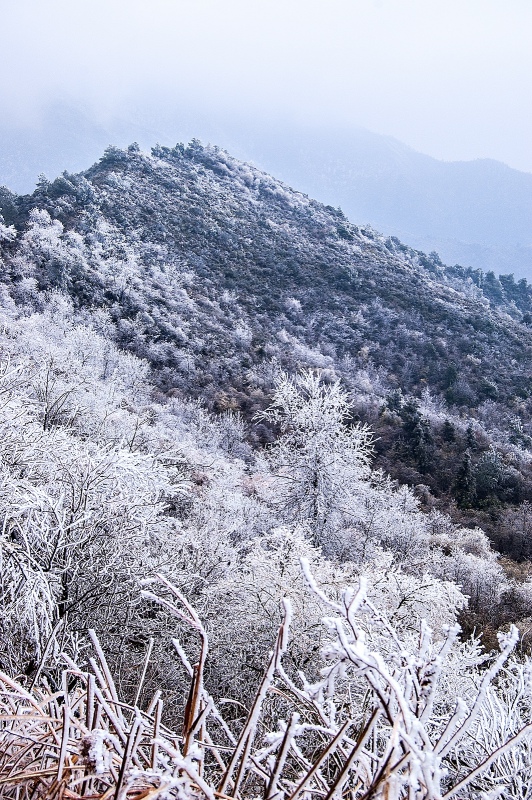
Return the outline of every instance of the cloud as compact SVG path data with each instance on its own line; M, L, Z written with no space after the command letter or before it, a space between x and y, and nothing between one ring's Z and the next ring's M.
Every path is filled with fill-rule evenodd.
M531 91L532 59L529 36L532 25L532 4L527 0L300 0L105 0L18 0L2 8L2 83L0 97L6 115L29 120L44 102L58 98L85 102L105 116L133 106L200 108L211 115L232 113L260 117L290 116L318 124L359 125L393 135L422 150L444 158L491 156L532 171L529 143L532 135Z

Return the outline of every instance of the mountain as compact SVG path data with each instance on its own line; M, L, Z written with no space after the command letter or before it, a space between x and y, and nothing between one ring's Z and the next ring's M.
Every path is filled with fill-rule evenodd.
M124 146L133 139L147 147L155 141L169 143L200 130L202 138L224 144L233 154L253 163L292 186L325 203L341 207L352 222L367 223L425 252L437 251L444 262L532 278L532 176L488 159L465 162L444 162L417 152L391 137L355 129L348 131L275 123L256 124L234 119L207 120L201 114L171 109L125 115L101 121L88 110L62 103L48 105L33 125L10 122L7 118L0 122L0 182L21 193L30 190L42 171L50 178L66 168L76 172L95 159L111 141Z
M98 163L79 175L64 174L51 183L43 179L32 196L2 195L3 218L20 232L4 242L4 278L19 305L39 306L39 291L57 290L68 293L78 314L115 343L150 362L154 381L163 395L201 398L214 411L239 410L249 422L269 401L275 370L320 369L327 379L342 378L359 417L371 423L378 436L379 463L403 482L428 485L434 495L449 496L466 447L474 451L479 510L494 502L519 501L532 495L529 449L532 445L531 407L532 289L526 281L443 265L436 255L427 256L370 228L353 226L340 210L320 204L218 148L192 141L188 146L157 147L148 155L132 144L127 151L110 147ZM276 431L262 424L254 426L249 436L256 443L271 441ZM500 454L488 464L490 447L497 447Z
M486 159L463 162L445 162L417 152L393 138L359 130L349 132L309 131L300 136L275 135L275 129L262 144L255 160L267 169L292 185L325 202L341 207L350 219L359 222L367 222L390 235L396 235L409 244L427 252L436 250L444 262L532 277L532 175L511 168L497 161Z
M370 228L355 226L337 209L322 205L219 149L194 142L172 149L109 148L98 163L81 174L41 180L32 196L0 193L0 498L2 579L0 583L0 780L9 798L56 792L60 781L71 797L115 795L208 799L305 794L314 800L352 788L360 796L433 796L522 796L531 772L529 709L532 497L530 405L531 287L524 281L450 267ZM481 520L505 559L496 552L477 521Z

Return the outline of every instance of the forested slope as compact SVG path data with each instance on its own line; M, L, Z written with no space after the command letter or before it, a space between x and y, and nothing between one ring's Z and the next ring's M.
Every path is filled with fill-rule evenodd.
M528 575L527 492L528 286L488 280L481 291L468 276L349 223L338 211L321 206L223 154L194 144L148 155L112 150L86 174L43 183L32 197L3 196L5 222L0 225L2 288L0 307L0 605L0 773L6 796L20 798L66 790L69 797L233 797L330 796L345 788L358 798L394 791L396 797L470 797L503 789L506 797L528 797L531 753L528 649L532 583ZM375 434L382 434L390 463L440 487L438 474L464 451L456 484L463 513L498 507L522 517L521 565L499 558L482 529L455 521L438 509L426 487L400 485L377 467Z
M46 209L54 221L55 253L38 253L40 227L47 227L44 219L33 218L34 236L29 250L19 246L18 261L37 255L34 274L40 288L56 286L68 291L77 305L108 306L122 340L150 357L162 386L180 385L213 391L238 384L243 369L264 361L265 347L292 365L316 360L349 374L349 360L363 357L385 368L397 385L417 392L426 384L436 391L455 390L450 399L474 407L490 394L484 383L488 375L504 401L527 394L530 387L526 366L532 335L520 322L531 309L532 290L525 284L444 268L435 257L428 257L348 222L341 212L321 205L220 151L193 143L186 148L158 149L149 157L133 147L127 152L109 149L101 162L80 176L63 176L50 184L44 181L33 195L4 201L4 217L23 228L32 209ZM462 384L457 388L446 367L459 365ZM128 322L135 322L135 332L128 335ZM13 265L14 280L24 271ZM219 361L224 361L223 376L219 376ZM183 350L190 356L183 368Z
M148 156L132 145L127 152L110 147L100 162L79 176L65 174L52 183L43 180L34 194L22 198L3 192L3 217L21 233L5 246L5 279L20 304L37 302L33 290L61 289L71 297L78 314L93 316L118 345L149 361L154 381L164 394L201 397L211 408L240 410L248 421L266 404L272 389L272 360L291 373L305 367L319 368L331 379L338 377L351 393L355 413L376 428L378 463L404 482L428 485L433 495L479 510L481 520L513 555L516 548L502 528L481 514L486 507L532 499L529 471L532 320L532 290L524 280L442 265L435 254L428 256L349 222L341 212L315 202L222 151L193 141L188 147L157 148ZM475 490L464 496L454 490L459 469L470 469ZM268 442L274 434L263 424L250 428L250 441Z

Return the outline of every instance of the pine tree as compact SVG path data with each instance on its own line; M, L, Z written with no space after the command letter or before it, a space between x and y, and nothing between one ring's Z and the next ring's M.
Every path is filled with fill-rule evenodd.
M428 421L423 418L415 401L410 400L403 407L400 412L403 422L403 431L406 443L421 473L425 473L429 470L433 462L434 450L434 444L432 435Z
M454 485L454 495L460 508L469 508L474 505L476 498L476 482L473 470L471 455L469 449L465 452L463 461L458 470Z
M473 450L477 448L477 444L473 428L471 424L469 424L466 431L466 448L469 450Z
M386 398L385 405L390 411L395 412L400 412L404 402L403 396L400 388L397 388L390 392Z
M444 422L441 433L442 437L445 442L454 442L456 437L454 425L447 419Z

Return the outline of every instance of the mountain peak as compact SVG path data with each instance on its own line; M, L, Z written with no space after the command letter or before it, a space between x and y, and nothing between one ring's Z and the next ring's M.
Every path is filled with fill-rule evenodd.
M5 196L6 218L23 231L28 221L34 233L22 233L11 269L16 282L24 253L46 238L29 212L40 207L62 226L53 255L42 255L34 274L40 288L57 286L69 292L75 304L108 309L118 340L151 363L162 390L179 387L214 400L214 384L226 391L242 391L247 378L274 356L291 371L303 366L332 368L349 384L354 363L385 371L388 384L418 395L425 388L472 408L486 399L482 375L495 370L499 396L508 398L528 389L527 361L532 337L524 319L532 310L528 283L443 264L436 253L425 255L369 227L353 225L341 210L321 204L217 146L194 141L171 148L157 144L149 154L134 144L125 149L109 147L97 163L84 172L42 182L31 196ZM463 363L464 348L475 359L462 369L462 389L453 395L445 377L448 364Z

